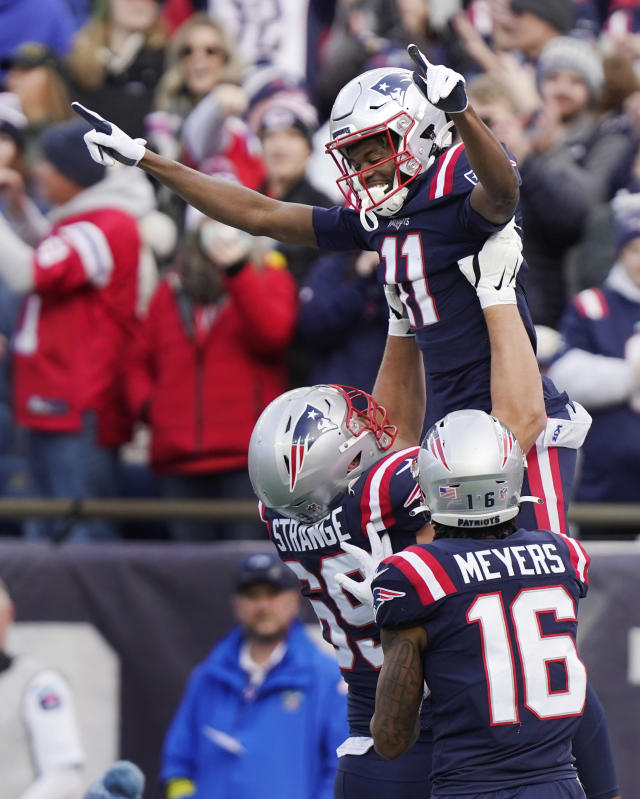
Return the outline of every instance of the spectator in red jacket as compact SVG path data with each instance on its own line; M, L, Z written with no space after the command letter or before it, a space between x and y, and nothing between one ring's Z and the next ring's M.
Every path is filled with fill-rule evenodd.
M254 264L248 260L249 251L256 246L249 235L205 218L197 230L187 235L175 271L168 273L157 289L139 335L128 374L128 398L135 414L149 422L152 435L151 464L160 476L164 495L175 499L198 498L236 499L253 497L247 470L247 450L252 429L263 407L287 388L286 353L293 335L296 313L296 283L277 258L283 260L281 254L268 254ZM170 523L170 536L176 540L194 540L262 537L261 525L245 521L218 523L182 520Z
M26 429L27 460L33 491L38 496L69 498L106 497L117 494L118 447L130 437L130 420L125 410L122 353L137 324L138 274L141 247L136 218L125 210L122 192L114 192L103 168L84 155L82 134L88 129L80 120L53 125L41 139L42 157L34 169L40 194L52 207L47 217L38 216L14 180L0 186L4 192L13 186L7 208L13 227L0 215L0 273L13 289L25 297L13 345L13 404L16 421ZM31 538L55 538L66 534L75 539L101 539L118 537L116 527L103 520L85 520L68 527L47 519L28 520L24 533Z

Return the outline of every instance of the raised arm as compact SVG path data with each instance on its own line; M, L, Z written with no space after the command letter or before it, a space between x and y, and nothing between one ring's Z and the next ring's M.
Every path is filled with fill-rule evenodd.
M515 435L522 449L526 453L546 424L546 416L541 379L534 351L518 309L515 290L517 273L522 262L520 238L513 222L489 238L479 253L459 261L460 269L475 288L488 328L491 351L491 388L492 414L505 423Z
M396 450L419 444L422 432L426 410L426 385L424 365L421 352L417 346L403 305L398 295L396 285L386 285L385 292L390 313L389 322L389 332L381 363L372 393L377 402L387 410L391 422L398 427L398 434L393 446Z
M496 224L507 222L515 211L519 197L518 178L507 154L494 135L468 103L464 76L444 66L431 64L415 45L409 45L408 50L418 69L413 75L414 81L430 103L449 114L464 145L469 162L478 180L477 184L472 191L470 201L473 209L486 219Z
M396 759L415 743L420 731L420 711L424 685L422 653L426 647L426 634L422 625L400 629L381 628L381 639L384 655L384 661L377 681L375 711L370 723L370 728L376 752L385 758Z
M244 187L216 177L207 176L180 163L160 156L145 148L145 140L133 139L117 127L75 101L72 105L77 113L94 126L84 137L92 158L99 163L109 166L116 160L129 166L139 166L203 213L212 218L255 235L268 236L284 242L313 246L317 245L312 219L312 206L282 202L265 196Z

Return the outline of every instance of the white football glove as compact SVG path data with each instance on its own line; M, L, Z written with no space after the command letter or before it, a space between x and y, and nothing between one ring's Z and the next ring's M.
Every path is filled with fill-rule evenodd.
M517 304L515 291L517 274L523 261L522 252L522 240L516 229L515 218L512 218L508 224L501 230L489 237L477 254L465 257L458 261L459 268L468 281L474 286L482 308L503 304Z
M335 579L337 584L363 604L372 608L374 603L371 586L379 564L387 557L393 554L389 533L384 533L381 537L374 531L369 531L368 535L371 549L371 553L359 547L345 542L341 544L342 549L357 561L359 569L363 575L363 581L357 581L342 573L336 574Z
M133 139L112 123L106 120L98 114L77 102L72 102L72 109L92 125L94 129L87 132L83 137L91 156L94 161L105 166L113 166L118 161L128 166L136 166L145 154L146 140L141 138Z
M429 102L437 108L446 112L455 113L463 112L468 107L468 100L465 87L465 78L459 73L443 65L433 65L414 43L407 46L408 53L416 65L417 70L413 72L413 81Z
M397 284L385 284L384 290L389 310L388 335L405 337L410 336L416 336L411 327L406 308L403 303L399 295Z

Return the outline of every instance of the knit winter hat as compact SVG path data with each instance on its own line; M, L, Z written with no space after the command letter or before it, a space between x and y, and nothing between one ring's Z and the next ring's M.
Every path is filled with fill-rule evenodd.
M613 213L615 246L616 256L633 239L640 236L640 194L621 191L616 196L611 202L611 206Z
M43 136L40 143L43 156L49 162L61 173L69 179L81 186L86 188L103 179L105 175L105 167L93 161L87 150L83 137L86 132L92 128L82 120L73 120L51 126Z
M561 33L567 33L573 27L575 18L575 8L573 0L511 0L511 10L515 13L519 13L528 12L545 21L555 28Z
M549 74L562 70L567 70L578 74L589 88L592 98L596 96L600 90L604 79L604 75L601 56L592 44L586 40L565 36L554 37L545 47L539 58L537 68L537 79L539 85Z

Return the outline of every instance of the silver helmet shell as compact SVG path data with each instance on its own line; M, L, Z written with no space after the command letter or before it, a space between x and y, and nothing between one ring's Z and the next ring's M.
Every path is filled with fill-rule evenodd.
M518 512L524 472L524 457L516 438L502 422L480 410L462 410L450 413L431 427L426 433L417 458L418 481L432 520L448 526L476 528L495 525L514 518Z
M359 390L337 385L319 385L295 389L278 397L267 406L257 421L250 440L248 456L249 474L254 491L264 505L306 524L315 523L327 515L339 502L351 483L379 459L392 445L398 430L388 422L386 411L369 395Z
M338 94L332 108L329 121L331 140L326 146L326 151L332 155L341 173L336 183L347 200L358 209L373 210L383 216L391 215L400 209L406 198L409 183L431 166L434 161L452 142L451 125L444 112L429 103L414 83L411 70L399 68L377 68L361 74L345 85ZM396 169L393 185L367 187L367 170L356 170L351 167L348 157L348 147L368 137L385 133L392 150Z

